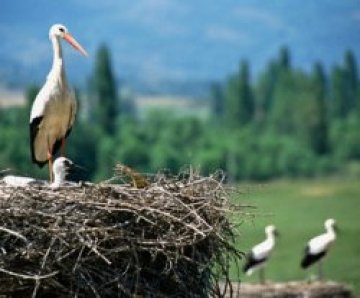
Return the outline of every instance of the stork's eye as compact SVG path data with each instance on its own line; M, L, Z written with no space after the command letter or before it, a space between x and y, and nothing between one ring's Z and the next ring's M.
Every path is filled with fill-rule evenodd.
M59 28L60 33L61 32L65 32L65 29L63 28Z

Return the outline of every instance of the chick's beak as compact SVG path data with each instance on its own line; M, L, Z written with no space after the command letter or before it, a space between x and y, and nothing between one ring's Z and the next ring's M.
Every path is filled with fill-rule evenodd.
M77 164L73 163L72 166L73 169L75 170L76 169L80 170L84 172L88 171L87 170L86 168Z
M63 38L65 40L72 46L82 54L82 55L87 56L88 56L87 52L86 51L76 40L70 33L64 33Z

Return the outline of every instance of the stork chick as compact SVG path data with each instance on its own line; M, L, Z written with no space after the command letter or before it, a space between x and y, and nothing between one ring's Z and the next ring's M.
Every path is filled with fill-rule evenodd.
M34 178L30 177L10 175L5 176L1 181L5 183L5 185L9 186L24 187L37 185L42 186L49 186L55 188L65 185L65 184L71 183L65 180L70 170L74 167L80 167L75 165L72 161L64 157L58 157L53 164L53 173L54 181L49 185L46 181L42 180L38 180Z
M74 167L74 163L70 160L64 157L59 157L54 161L53 165L53 169L54 181L50 186L55 188L64 185L66 182L66 178L69 173L70 170Z

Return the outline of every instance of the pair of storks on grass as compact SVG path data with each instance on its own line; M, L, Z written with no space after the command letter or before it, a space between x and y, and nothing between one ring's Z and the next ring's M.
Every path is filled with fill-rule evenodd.
M301 262L301 267L305 269L318 262L319 270L319 274L318 278L321 280L323 276L322 267L322 261L324 257L328 252L332 244L336 238L336 223L334 219L327 219L324 224L326 232L313 238L307 243L304 256ZM270 225L265 228L266 240L253 247L247 255L246 262L243 268L243 271L250 276L254 270L259 270L260 283L264 283L264 268L275 245L275 238L278 234L278 233L274 225Z

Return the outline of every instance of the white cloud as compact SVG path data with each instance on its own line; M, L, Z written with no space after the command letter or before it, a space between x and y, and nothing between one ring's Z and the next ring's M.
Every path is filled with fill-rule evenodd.
M351 14L351 18L357 21L360 21L360 11L353 11Z
M213 26L208 27L206 31L206 37L210 40L229 43L236 44L243 43L249 41L249 36L248 36L242 32L223 26L217 26L211 25Z
M114 24L118 24L120 22L127 22L134 26L134 25L148 28L163 35L176 34L183 34L187 32L186 27L175 20L177 16L182 16L190 11L183 1L177 0L138 0L134 1L130 0L121 1L115 0L102 0L101 5L98 4L98 1L90 0L75 0L80 5L86 5L87 9L91 9L96 11L98 20L102 21L103 19Z
M6 54L6 56L19 63L25 67L32 67L36 65L49 58L51 53L51 46L48 39L45 37L44 39L40 40L34 37L31 33L29 34L27 30L25 30L12 26L11 27L5 26L0 26L0 34L4 40L8 41L2 44L1 50L2 54Z
M275 29L282 29L286 28L286 24L284 24L282 20L277 16L267 11L260 9L255 8L253 7L249 7L239 6L233 10L233 15L237 17L238 18L243 19L247 21L249 21L261 23L266 26Z
M176 18L185 14L187 14L188 10L186 6L182 2L175 0L137 0L134 4L129 7L128 10L123 12L122 19L132 23L141 25L163 35L180 34L185 34L188 30L180 22L176 22Z
M149 82L147 83L155 84L162 81L165 78L171 77L172 78L183 78L185 74L182 70L172 67L170 68L163 59L163 57L158 54L153 54L148 56L141 62L143 63L134 65L134 67L138 69L138 74L143 80Z

